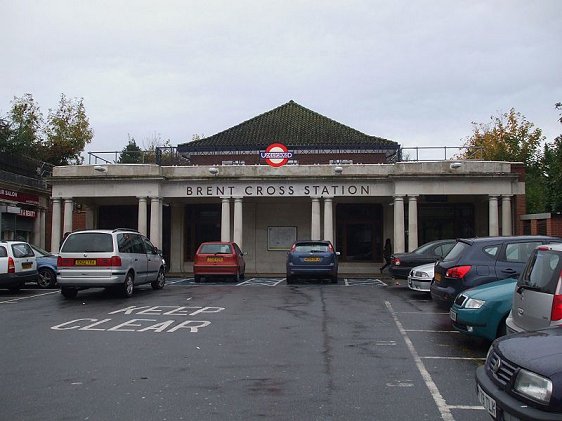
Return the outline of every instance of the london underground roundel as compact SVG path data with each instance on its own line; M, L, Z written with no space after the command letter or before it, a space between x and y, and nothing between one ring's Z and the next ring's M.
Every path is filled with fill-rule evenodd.
M273 167L280 167L286 164L291 157L292 159L293 153L289 151L285 145L280 143L273 143L268 146L265 151L260 153L262 159L266 159L265 160L267 164Z

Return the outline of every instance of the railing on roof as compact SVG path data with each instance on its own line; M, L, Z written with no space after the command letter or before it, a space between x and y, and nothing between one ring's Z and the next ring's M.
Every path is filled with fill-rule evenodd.
M6 182L28 187L36 189L47 190L48 186L45 177L51 175L53 166L51 164L22 155L14 153L4 152L0 154L0 180Z
M136 151L88 152L88 164L93 165L100 164L132 163L143 164L172 165L185 165L189 164L189 160L177 151L176 147L156 147L155 150L143 151ZM429 147L424 146L420 147L404 147L399 149L397 153L387 156L388 162L431 161L461 159L473 159L477 160L482 159L483 153L483 148L476 148L443 146ZM470 150L470 157L464 155Z

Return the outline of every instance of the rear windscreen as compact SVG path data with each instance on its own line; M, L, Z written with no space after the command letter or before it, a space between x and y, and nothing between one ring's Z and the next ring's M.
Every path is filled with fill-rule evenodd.
M199 253L204 254L231 254L231 250L230 245L226 244L205 244L201 246Z
M518 285L525 285L529 287L553 294L556 293L556 289L562 269L562 254L545 250L538 250L532 257L518 283Z
M325 244L320 243L318 244L298 244L296 245L294 250L297 252L307 253L308 252L329 252L329 246Z
M107 233L79 233L75 234L71 234L65 241L61 250L62 253L91 252L113 252L113 246L112 235Z
M458 241L451 250L443 259L443 261L453 261L457 259L464 251L466 249L470 247L467 243L462 242Z
M19 243L17 244L13 244L12 247L12 252L14 256L14 257L18 258L29 257L34 257L35 255L32 250L30 246L26 243Z

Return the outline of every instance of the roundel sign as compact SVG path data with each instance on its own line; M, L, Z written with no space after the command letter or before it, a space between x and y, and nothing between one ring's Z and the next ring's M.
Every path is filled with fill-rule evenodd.
M289 151L285 145L280 143L273 143L268 146L265 151L260 153L261 158L265 160L267 164L273 167L280 167L286 164L289 159L293 157L293 153Z

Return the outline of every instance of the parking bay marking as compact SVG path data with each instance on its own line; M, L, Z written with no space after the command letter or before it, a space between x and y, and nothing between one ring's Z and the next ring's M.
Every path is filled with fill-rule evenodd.
M40 294L30 295L32 296L20 297L4 301L0 301L0 304L10 304L15 303L19 301L32 298L59 293L58 289L57 291L53 291Z

